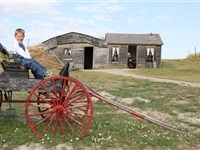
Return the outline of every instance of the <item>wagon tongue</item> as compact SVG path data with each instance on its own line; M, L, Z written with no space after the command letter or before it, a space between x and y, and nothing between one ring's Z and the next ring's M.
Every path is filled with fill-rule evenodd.
M121 104L115 101L109 99L103 96L97 92L93 89L89 87L87 87L89 92L91 95L92 96L98 98L98 99L107 103L110 105L111 105L128 113L134 116L147 121L153 124L155 124L162 127L167 129L173 131L183 134L184 134L186 133L175 128L174 127L160 121L143 114L135 111L131 108Z

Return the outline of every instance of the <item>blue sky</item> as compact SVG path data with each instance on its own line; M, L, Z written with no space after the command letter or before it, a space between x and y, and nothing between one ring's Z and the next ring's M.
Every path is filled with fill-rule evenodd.
M0 1L0 42L5 45L9 49L11 49L13 39L13 35L16 28L24 28L26 31L26 38L25 43L30 39L30 45L36 44L55 36L70 32L79 32L101 38L105 36L105 33L149 33L159 33L164 43L162 50L162 58L167 59L185 58L189 54L194 52L195 46L198 53L200 50L200 1L163 1L121 1L96 1L92 0L84 1L73 1L69 2L63 1L42 1L38 0L32 1L16 1L18 0L13 1L9 0L5 1Z

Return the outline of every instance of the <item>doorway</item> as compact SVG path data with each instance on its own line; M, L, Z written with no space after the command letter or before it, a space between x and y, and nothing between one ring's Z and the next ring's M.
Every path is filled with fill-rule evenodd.
M136 64L137 52L137 46L133 45L129 45L128 47L128 51L129 55L128 62L127 64L129 68L136 68Z
M92 69L93 67L93 47L85 47L84 50L84 69Z

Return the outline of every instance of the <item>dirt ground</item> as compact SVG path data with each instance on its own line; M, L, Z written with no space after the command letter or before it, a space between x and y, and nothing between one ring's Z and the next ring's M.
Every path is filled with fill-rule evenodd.
M156 82L171 83L183 86L187 86L196 88L200 88L200 84L196 83L182 81L174 80L166 79L151 77L144 76L138 75L131 73L126 72L131 70L129 69L99 69L97 70L83 70L86 71L91 71L102 72L111 74L116 75L118 75L130 77L138 79L141 79L148 80Z

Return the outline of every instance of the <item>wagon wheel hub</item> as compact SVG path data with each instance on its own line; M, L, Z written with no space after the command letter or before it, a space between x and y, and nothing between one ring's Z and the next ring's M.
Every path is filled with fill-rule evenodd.
M54 113L59 116L63 115L66 110L65 109L62 105L59 105L54 108Z

